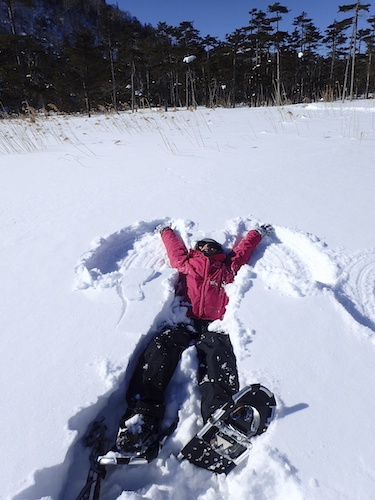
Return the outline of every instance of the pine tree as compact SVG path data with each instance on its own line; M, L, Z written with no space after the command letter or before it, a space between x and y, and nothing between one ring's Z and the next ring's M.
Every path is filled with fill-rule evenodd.
M373 16L368 19L369 25L370 23L370 28L368 32L364 38L367 48L367 57L368 55L367 64L366 76L365 97L368 98L369 96L370 82L371 76L373 73L373 69L372 65L373 61L373 56L375 48L375 16Z
M103 70L101 54L99 49L95 44L95 35L87 29L83 29L80 33L75 33L72 46L66 48L66 52L70 82L70 94L76 98L80 107L85 109L88 115L91 116L93 103L97 104L100 103L100 91L99 93L101 75Z
M355 64L357 47L356 47L358 27L358 19L360 11L368 11L371 4L364 4L363 6L359 0L354 4L339 6L339 12L348 13L346 12L354 11L354 16L346 21L350 20L352 28L352 33L350 41L350 46L348 55L344 81L343 88L343 101L346 97L347 89L347 84L349 68L350 62L351 62L350 92L349 95L351 101L354 96L353 90L354 88Z
M275 48L276 52L276 70L275 101L276 105L282 105L281 88L281 69L280 50L280 46L287 34L286 32L279 31L279 23L282 19L281 14L285 14L289 12L288 8L286 6L282 6L278 1L276 3L268 7L268 12L275 15L269 21L276 24L276 29L273 38Z

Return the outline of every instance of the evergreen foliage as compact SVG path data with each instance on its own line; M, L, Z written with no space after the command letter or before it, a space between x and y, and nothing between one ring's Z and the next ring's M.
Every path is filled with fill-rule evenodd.
M191 21L185 21L174 27L160 22L156 27L141 24L137 19L102 0L0 0L0 113L18 113L31 108L90 113L94 110L135 109L140 106L174 107L204 105L208 106L245 104L252 106L340 99L373 96L375 81L373 62L375 31L374 16L368 17L366 29L358 30L358 19L367 15L371 5L359 2L338 7L338 14L346 17L329 25L322 34L305 11L295 17L291 32L281 31L283 16L290 10L278 2L269 6L267 12L252 8L244 26L237 29L222 41L210 36L202 37Z

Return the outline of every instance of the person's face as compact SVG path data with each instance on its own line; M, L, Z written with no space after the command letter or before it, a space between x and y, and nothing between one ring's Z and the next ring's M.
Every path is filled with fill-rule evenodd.
M198 248L204 255L209 256L213 255L219 252L216 246L210 243L206 242L202 242L201 244L198 244Z

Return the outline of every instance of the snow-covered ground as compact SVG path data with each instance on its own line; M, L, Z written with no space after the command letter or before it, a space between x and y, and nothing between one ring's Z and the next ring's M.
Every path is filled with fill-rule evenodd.
M278 404L277 417L265 435L256 440L248 462L226 477L212 475L174 457L199 425L199 391L195 382L196 361L194 347L185 352L169 393L170 415L180 412L180 425L155 462L145 467L118 468L103 483L103 499L234 499L373 499L375 495L374 413L375 361L375 202L375 100L349 103L322 103L278 108L154 111L85 117L42 116L35 121L0 121L1 402L0 498L73 500L83 486L88 466L88 454L79 441L96 415L105 414L111 432L123 410L128 364L145 344L157 322L177 312L171 309L175 273L170 269L155 226L169 222L190 246L203 235L213 237L229 248L238 237L257 222L272 222L277 233L264 240L228 290L231 301L221 327L229 331L237 354L241 384L261 382L275 392Z

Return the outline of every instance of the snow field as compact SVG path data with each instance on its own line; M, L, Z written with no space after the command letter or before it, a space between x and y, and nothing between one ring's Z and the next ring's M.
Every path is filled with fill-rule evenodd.
M204 235L217 239L228 248L258 221L273 223L276 235L262 241L248 264L228 288L230 302L225 318L215 325L230 334L237 355L241 384L261 382L275 392L278 403L277 417L266 434L257 440L247 463L227 477L216 477L187 463L178 463L174 455L200 425L195 350L187 349L170 387L168 419L179 413L180 423L156 461L145 468L112 471L103 485L104 498L257 499L370 499L375 495L374 461L371 435L374 404L369 395L374 384L375 279L374 214L374 106L372 102L317 104L279 108L163 112L153 111L88 118L51 116L31 121L1 121L0 130L2 312L1 317L2 442L1 499L73 498L83 485L88 465L87 452L79 442L91 421L99 414L105 415L111 433L124 409L123 398L130 368L160 321L180 318L173 296L176 273L170 269L155 226L171 223L189 246Z

